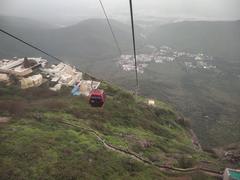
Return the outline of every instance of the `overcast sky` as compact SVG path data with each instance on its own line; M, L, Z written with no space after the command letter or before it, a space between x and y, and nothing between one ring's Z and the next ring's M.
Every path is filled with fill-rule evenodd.
M198 18L221 19L240 19L240 0L133 0L134 8L135 12L135 16L140 17L156 16L161 17L177 17ZM73 18L82 18L103 17L102 11L101 11L98 0L0 0L0 14L15 16L28 17L35 19L52 21L56 20L60 21L60 19L65 20ZM121 15L128 15L129 9L129 0L102 0L110 17L117 17Z

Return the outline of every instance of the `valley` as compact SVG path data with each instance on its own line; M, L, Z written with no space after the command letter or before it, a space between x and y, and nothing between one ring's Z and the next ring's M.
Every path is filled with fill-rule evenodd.
M186 117L191 119L193 128L199 138L202 145L207 148L216 147L240 141L240 137L239 130L240 124L238 120L240 107L239 100L240 82L239 39L239 21L223 22L190 22L184 22L172 23L154 27L147 30L137 26L137 48L139 64L140 80L140 92L142 95L163 100L171 104ZM19 35L26 40L39 46L63 59L68 63L76 65L83 71L91 74L101 79L106 80L130 90L134 89L135 83L131 57L126 55L131 54L131 42L129 25L114 20L112 23L124 55L119 56L113 42L106 25L106 22L100 19L93 19L82 21L78 24L62 28L41 28L35 23L28 23L25 27L20 25L23 20L16 20L10 25L7 17L4 17L4 23L1 27ZM1 34L0 54L1 58L11 58L15 56L20 57L31 56L39 57L43 55L28 48ZM213 42L209 42L214 33L218 36ZM41 24L40 27L48 27Z

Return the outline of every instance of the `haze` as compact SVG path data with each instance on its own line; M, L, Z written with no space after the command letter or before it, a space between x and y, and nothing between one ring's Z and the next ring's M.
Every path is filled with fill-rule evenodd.
M138 18L158 17L185 18L191 18L211 20L233 20L240 19L240 0L133 0L134 5L135 15ZM92 18L98 17L99 18L103 17L102 11L101 11L98 0L1 0L0 5L0 14L9 16L26 17L51 23L61 23L73 21L77 21L81 19ZM128 0L102 0L107 10L110 17L115 18L127 18L129 11Z

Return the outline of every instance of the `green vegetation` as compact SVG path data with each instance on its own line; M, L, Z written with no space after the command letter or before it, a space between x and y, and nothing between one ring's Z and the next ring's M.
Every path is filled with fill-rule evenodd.
M159 102L159 106L153 108L146 105L143 98L135 99L131 94L120 89L103 83L101 88L105 89L108 95L106 105L101 109L89 107L87 98L83 97L70 97L68 88L64 89L57 93L48 90L44 88L35 88L23 91L14 87L7 87L1 86L0 91L0 117L11 117L10 122L0 124L0 179L166 179L171 175L161 172L157 168L143 164L122 154L106 149L100 141L92 134L82 128L94 129L103 138L109 143L119 148L134 152L159 164L171 164L181 167L182 165L192 167L200 160L209 159L207 154L194 150L191 140L188 133L185 128L176 123L176 114L169 106ZM63 122L70 123L78 126L83 128L74 127L61 123ZM186 159L183 160L183 155L188 155Z
M156 45L157 47L160 45L165 45L176 48L176 49L185 51L186 50L197 53L197 52L201 51L202 53L209 54L215 57L220 57L226 59L226 63L231 60L235 60L239 61L240 53L239 54L240 42L240 33L239 29L240 25L240 21L220 21L216 22L198 21L187 21L185 22L181 22L169 24L157 27L150 35L149 38L150 43Z
M141 94L163 100L170 103L175 106L177 110L192 120L192 126L204 148L220 147L232 143L239 143L240 131L240 121L238 121L240 114L240 95L239 67L240 69L239 56L240 43L239 29L240 21L234 21L230 22L182 22L164 25L150 30L151 34L147 37L149 44L153 44L157 47L163 45L167 45L180 51L184 51L194 53L205 53L210 56L214 56L214 64L217 66L218 72L211 73L204 70L200 71L186 72L185 68L179 63L152 64L148 67L143 75L139 75ZM134 73L123 72L116 64L113 58L118 56L116 49L113 45L111 34L106 31L107 26L103 20L99 19L95 19L83 21L76 25L69 27L57 29L51 29L52 27L25 19L13 17L6 17L0 16L1 26L8 31L17 35L21 32L21 37L25 40L33 43L47 51L64 59L68 62L81 67L82 71L91 73L100 79L108 80L128 89L133 89L135 84ZM3 58L16 56L21 57L25 54L33 56L43 56L38 52L11 39L0 33L1 42L0 47L0 56ZM124 54L128 54L132 48L129 27L116 21L111 21L112 25ZM136 31L138 50L139 54L145 52L142 45L143 39L138 35L141 28L137 27ZM22 111L15 108L11 107L11 111ZM80 116L83 114L76 111L74 113ZM6 96L6 90L2 89L2 93ZM11 105L11 98L7 104ZM103 123L98 123L99 127Z
M219 147L234 143L239 143L240 131L240 121L238 121L240 114L240 82L235 69L239 69L240 63L227 63L220 60L216 60L216 65L220 71L218 72L213 72L202 70L194 70L187 73L185 67L180 63L169 63L157 64L153 63L148 66L144 73L139 77L140 81L140 88L141 92L144 96L162 100L171 104L172 106L191 120L191 124L194 131L199 139L202 146L207 149L215 147ZM117 70L117 66L109 65L101 71L106 72L104 73L99 72L95 69L101 68L100 63L95 66L93 64L93 71L98 72L97 75L104 79L108 79L115 83L128 89L133 89L135 84L134 73L130 72L122 72L121 69Z

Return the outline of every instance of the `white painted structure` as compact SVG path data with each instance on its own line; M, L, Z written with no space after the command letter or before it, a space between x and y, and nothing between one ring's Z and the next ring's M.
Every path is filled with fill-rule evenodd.
M153 99L149 99L148 101L148 105L151 106L155 106L155 101Z

